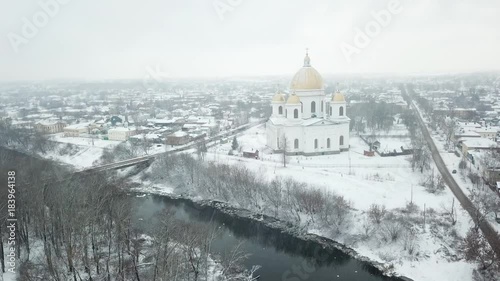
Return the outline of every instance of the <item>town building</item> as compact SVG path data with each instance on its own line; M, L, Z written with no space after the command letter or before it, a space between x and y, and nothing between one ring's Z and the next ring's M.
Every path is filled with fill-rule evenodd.
M37 131L47 134L52 134L62 132L64 128L67 124L63 122L59 121L51 120L44 120L37 122L34 126Z
M125 141L129 139L129 137L130 137L137 134L137 130L135 128L117 127L118 128L113 128L108 130L108 139L110 140Z
M78 123L80 124L75 124L67 126L63 129L64 135L66 137L78 137L82 134L89 133L89 123Z
M491 139L481 138L463 138L459 140L459 144L461 145L463 155L466 156L473 150L489 150L496 149L498 150L499 148L496 142L492 141Z
M167 136L167 138L166 143L169 145L182 145L188 143L190 140L190 136L184 131L178 131L174 133Z

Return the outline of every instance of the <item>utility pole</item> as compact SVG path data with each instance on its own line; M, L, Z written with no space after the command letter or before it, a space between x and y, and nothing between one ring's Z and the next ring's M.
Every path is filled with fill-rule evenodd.
M411 198L410 203L412 206L413 202L413 184L411 184Z
M424 202L424 211L423 215L424 213L423 228L425 234L426 231L426 226L425 228L426 222L426 205Z

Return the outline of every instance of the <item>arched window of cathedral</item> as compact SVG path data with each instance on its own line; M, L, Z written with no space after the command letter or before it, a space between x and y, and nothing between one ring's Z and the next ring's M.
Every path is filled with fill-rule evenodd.
M339 109L339 116L343 116L344 114L344 108L341 106Z
M298 117L298 109L294 109L294 118L297 119Z
M321 101L321 111L322 113L324 111L323 106L324 108L324 103L325 102Z
M301 113L303 113L303 103L301 101Z
M332 116L332 107L330 107L330 111L329 115Z
M344 145L344 137L342 136L340 136L339 143L340 146Z
M316 105L315 101L312 101L311 104L311 113L315 113L316 111Z
M318 147L318 139L315 139L314 144L314 148L317 149Z
M300 140L296 139L294 141L294 149L298 149L299 147L299 141Z
M281 106L279 106L278 112L279 110L279 115L282 115L283 113L283 107Z
M330 138L327 138L327 148L330 148Z

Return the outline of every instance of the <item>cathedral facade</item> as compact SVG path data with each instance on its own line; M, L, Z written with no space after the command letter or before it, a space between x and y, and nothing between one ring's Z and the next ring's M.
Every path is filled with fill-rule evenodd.
M278 152L286 151L289 155L321 155L338 153L349 149L349 126L350 120L347 116L345 97L338 91L328 96L325 92L323 79L316 69L311 66L309 55L306 54L303 67L293 77L290 87L290 94L286 95L280 91L275 94L271 102L272 114L266 125L267 144L273 151Z

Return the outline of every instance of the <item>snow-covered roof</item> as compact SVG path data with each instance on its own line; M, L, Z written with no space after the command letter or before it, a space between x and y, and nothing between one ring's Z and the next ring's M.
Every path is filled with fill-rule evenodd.
M78 123L80 124L75 124L67 126L63 129L67 130L76 130L85 128L89 126L91 124L89 123Z
M495 133L499 131L500 131L500 128L495 126L491 126L493 127L483 128L482 128L475 130L475 131L479 133Z
M497 143L489 139L485 138L466 138L462 139L463 144L464 143L470 148L484 148L497 147Z
M47 126L55 125L56 124L60 123L60 121L56 120L42 120L35 123L37 124Z
M182 137L187 136L187 133L183 131L178 131L168 136L178 137Z
M110 129L109 128L108 132L123 132L130 131L134 131L137 129L134 127L118 127Z

